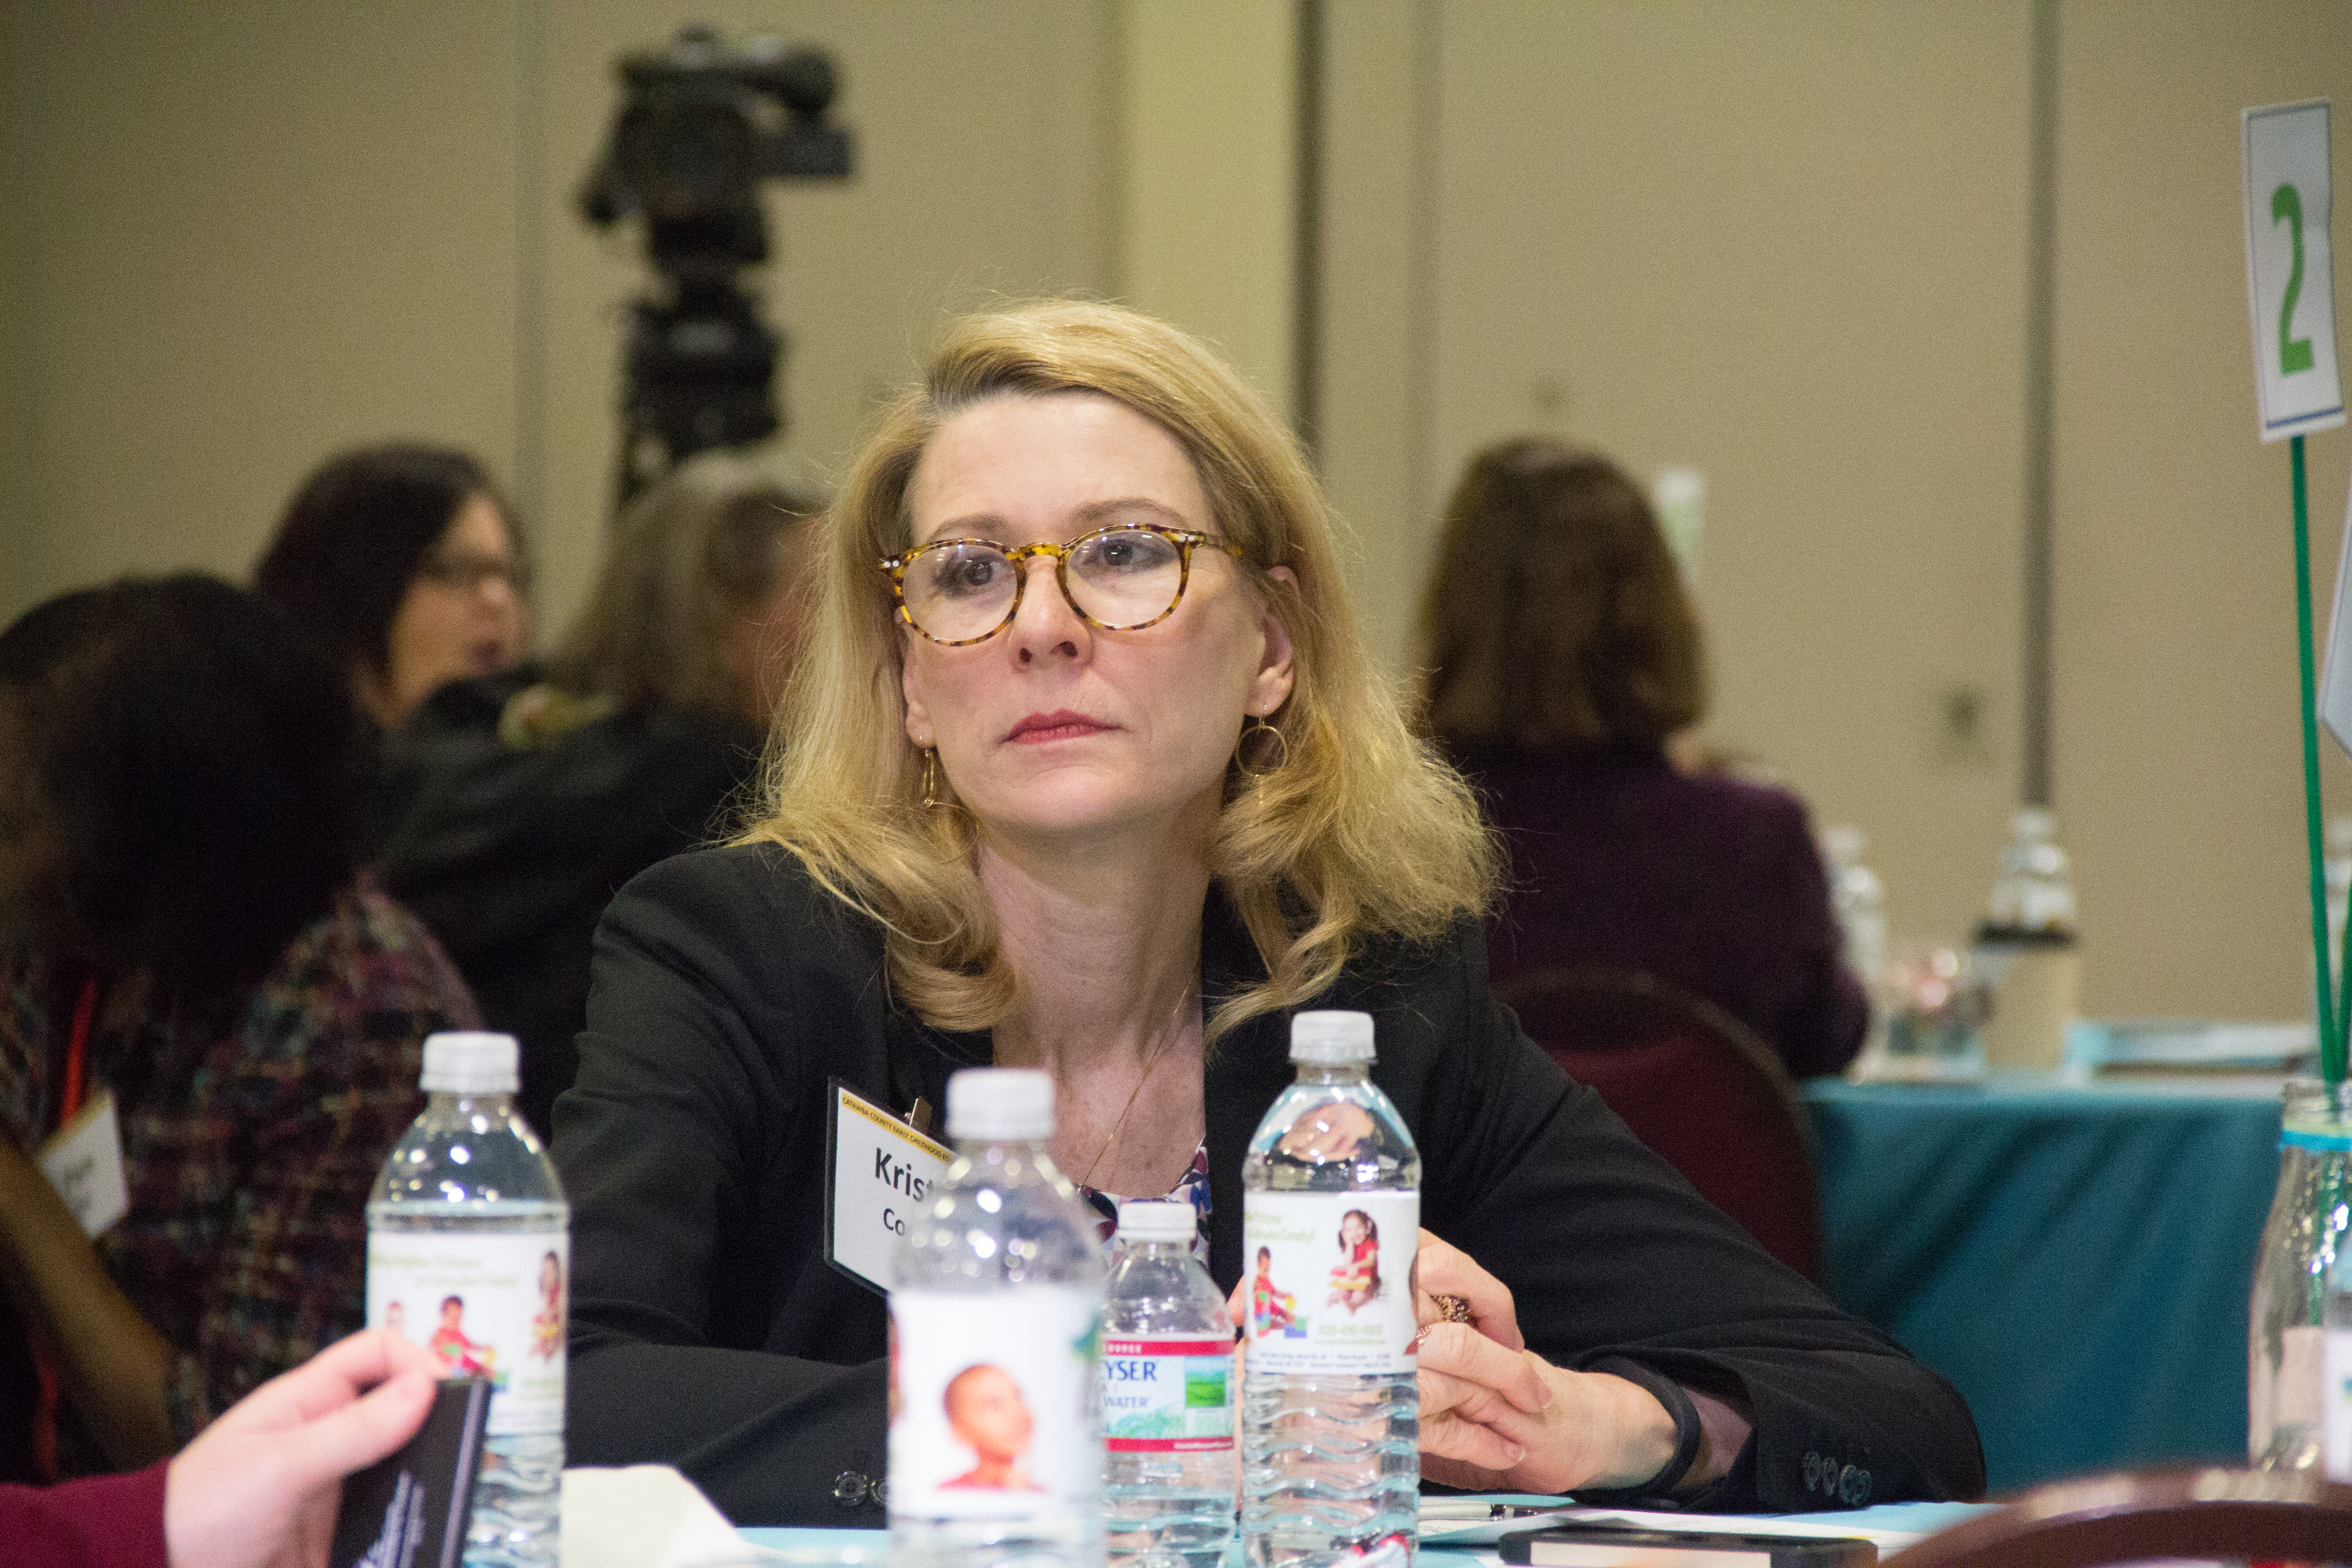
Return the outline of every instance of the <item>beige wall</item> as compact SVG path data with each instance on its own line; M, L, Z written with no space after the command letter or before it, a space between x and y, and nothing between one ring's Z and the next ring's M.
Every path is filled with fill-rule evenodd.
M1417 595L1429 555L1438 482L1433 475L1431 446L1436 325L1437 172L1444 9L1437 0L1370 0L1330 8L1328 43L1322 427L1320 456L1329 499L1349 531L1356 600L1370 626L1372 645L1396 669L1404 667Z
M337 444L399 432L464 442L504 472L514 450L514 100L508 9L459 4L415 8L100 6L43 3L0 6L7 66L5 290L12 313L0 559L0 615L61 588L122 572L194 564L241 574L301 470Z
M1286 413L1292 407L1296 43L1289 6L1266 0L1123 0L1124 57L1121 181L1122 297L1139 308L1182 323L1217 343Z
M693 16L824 43L838 54L861 170L852 185L773 190L770 317L792 334L783 462L822 479L948 310L998 296L1067 288L1134 298L1223 342L1279 399L1288 397L1289 8L1274 1L1020 0L599 5L514 0L348 8L17 3L0 17L0 611L112 573L192 564L241 574L299 475L336 446L409 433L466 443L510 477L539 536L548 620L571 610L593 570L610 488L620 304L645 281L632 241L589 235L569 204L616 102L610 59ZM1611 448L1639 471L1694 464L1711 484L1702 588L1718 686L1709 738L1777 766L1829 818L1869 828L1898 931L1956 933L1975 915L2014 789L2029 0L1948 5L1346 0L1330 12L1324 453L1377 647L1402 668L1434 507L1465 456L1506 433L1553 428ZM2352 6L2072 2L2063 6L2058 393L2058 796L2080 868L2094 1011L2291 1015L2301 1004L2299 826L2284 451L2254 443L2238 218L2236 108L2307 95L2338 100L2336 166L2352 172ZM2345 505L2347 437L2311 442L2323 612ZM1937 703L1958 688L1982 694L1988 728L1969 746L1941 735Z
M826 45L845 75L838 116L857 133L859 175L847 185L772 189L766 204L781 260L764 279L770 318L792 337L782 388L791 423L778 460L821 479L850 445L874 398L905 375L947 310L999 296L1114 285L1118 14L1110 0L896 0L887 7L682 0L622 5L458 0L396 7L84 5L31 0L0 8L0 55L10 72L0 299L6 301L8 426L0 436L0 616L67 586L121 572L193 565L241 575L301 473L339 446L415 434L470 446L512 482L541 557L542 631L582 600L610 506L622 304L646 283L634 237L596 237L570 205L619 100L611 61L695 18Z
M2338 256L2352 226L2352 6L2321 4L2168 6L2072 4L2065 10L2057 341L2057 788L2080 863L2089 1006L2152 1013L2301 1013L2309 1007L2309 904L2305 872L2288 449L2258 443L2245 277L2238 110L2244 106L2331 95ZM2347 434L2341 430L2308 437L2316 605L2323 637L2347 507ZM2352 771L2323 737L2326 793L2336 812L2352 811ZM2352 271L2336 263L2338 336L2352 300Z
M1956 760L1940 754L1928 716L1936 691L1959 684L1981 689L2006 723L2015 713L2028 38L2022 5L1555 5L1451 7L1445 14L1438 167L1433 450L1441 489L1470 453L1503 434L1549 428L1600 446L1644 476L1669 463L1696 466L1710 485L1699 593L1717 693L1706 738L1780 770L1824 818L1864 825L1897 931L1957 931L1972 917L2014 784L2007 740Z
M1979 914L2016 786L2030 5L1480 4L1374 0L1335 8L1328 472L1367 552L1361 595L1381 645L1402 662L1433 516L1462 460L1492 438L1549 430L1604 447L1644 476L1669 463L1698 466L1710 482L1701 590L1717 689L1706 738L1777 768L1829 820L1868 828L1897 933L1958 935ZM2333 94L2339 169L2352 170L2352 7L2210 5L2063 6L2057 442L2057 794L2090 934L2086 1004L2093 1013L2291 1016L2308 1004L2284 451L2254 442L2237 181L2238 106ZM2346 437L2311 443L2322 616L2345 510ZM1981 697L1986 728L1964 745L1937 723L1942 699L1963 689ZM2352 810L2352 770L2330 763L2331 798Z

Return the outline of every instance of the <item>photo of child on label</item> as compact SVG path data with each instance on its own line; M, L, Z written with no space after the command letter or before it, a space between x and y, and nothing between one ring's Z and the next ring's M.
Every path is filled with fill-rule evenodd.
M562 1353L564 1346L565 1315L563 1299L562 1263L554 1251L546 1252L541 1266L540 1284L542 1299L541 1310L532 1319L532 1338L530 1354L540 1359L551 1361Z
M1291 1331L1295 1329L1296 1296L1281 1291L1271 1278L1271 1252L1262 1246L1256 1255L1256 1272L1253 1279L1251 1295L1254 1334L1261 1337L1277 1330Z
M939 1518L986 1519L1043 1518L1062 1509L1090 1508L1101 1484L1101 1447L1093 1429L1099 1414L1099 1303L1085 1290L1055 1289L992 1297L900 1290L891 1295L891 1414L888 1436L889 1485L893 1507L910 1506Z
M941 1402L951 1433L958 1441L972 1450L977 1461L971 1470L940 1483L943 1488L1036 1492L1044 1489L1019 1467L1033 1436L1034 1421L1027 1404L1012 1375L995 1364L982 1363L969 1367L950 1381Z
M1360 1309L1380 1294L1379 1235L1377 1225L1364 1209L1351 1208L1343 1215L1339 1226L1339 1245L1343 1261L1330 1271L1330 1293L1328 1305L1345 1306L1351 1316Z
M1249 1280L1248 1322L1253 1367L1316 1375L1391 1375L1414 1366L1412 1295L1408 1284L1418 1242L1416 1194L1376 1190L1251 1194L1244 1204L1244 1226L1255 1271Z
M452 1376L491 1375L497 1353L491 1344L471 1341L462 1328L464 1303L462 1297L454 1294L445 1298L441 1305L440 1324L429 1341L427 1348L442 1360L446 1372Z
M493 1437L561 1432L564 1415L569 1270L568 1242L559 1233L427 1234L394 1231L371 1235L366 1289L369 1323L421 1343L440 1361L446 1377L485 1376L495 1392L487 1430Z

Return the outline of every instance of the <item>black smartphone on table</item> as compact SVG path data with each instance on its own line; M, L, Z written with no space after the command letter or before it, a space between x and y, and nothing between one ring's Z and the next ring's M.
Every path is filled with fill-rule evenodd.
M1503 1534L1496 1545L1502 1563L1538 1568L1874 1568L1880 1559L1874 1543L1858 1538L1749 1535L1707 1531L1685 1531L1624 1528L1596 1524L1566 1524L1544 1529Z

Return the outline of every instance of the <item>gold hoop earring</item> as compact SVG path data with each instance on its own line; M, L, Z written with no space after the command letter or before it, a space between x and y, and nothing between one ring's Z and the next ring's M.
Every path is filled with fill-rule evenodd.
M1236 746L1234 763L1241 773L1254 784L1261 782L1279 772L1288 761L1286 738L1280 729L1261 717L1252 716L1251 722L1245 726ZM1270 736L1279 748L1279 755L1270 767L1252 767L1247 756L1254 742ZM1256 749L1263 751L1262 742Z
M937 810L950 805L951 802L939 795L939 773L936 748L925 748L923 752L924 760L924 774L921 804L926 810Z

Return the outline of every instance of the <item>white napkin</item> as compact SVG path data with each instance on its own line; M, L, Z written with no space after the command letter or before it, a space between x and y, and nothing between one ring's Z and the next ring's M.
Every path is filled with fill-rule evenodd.
M561 1545L562 1568L708 1568L754 1562L758 1556L712 1503L677 1469L661 1464L614 1468L566 1468L562 1478Z

